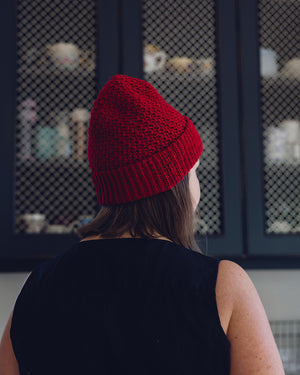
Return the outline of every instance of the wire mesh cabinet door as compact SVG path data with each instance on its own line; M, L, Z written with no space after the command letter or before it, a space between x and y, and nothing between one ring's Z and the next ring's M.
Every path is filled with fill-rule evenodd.
M201 135L204 145L204 149L198 172L201 186L201 200L198 208L197 237L202 250L211 254L233 254L237 255L242 253L241 198L240 189L239 140L237 96L237 81L235 33L234 25L235 9L233 1L221 1L207 0L203 1L185 0L165 1L134 0L130 2L124 1L122 9L123 21L123 38L124 42L122 66L124 73L145 79L155 87L167 102L192 120Z
M3 144L3 156L1 160L4 175L1 198L3 213L1 220L1 236L6 241L0 252L0 257L15 258L31 258L42 259L56 254L77 240L75 233L77 227L91 220L96 213L98 208L87 159L87 134L90 112L100 86L112 75L118 73L117 48L117 1L98 0L52 1L38 0L30 2L23 0L12 2L5 0L6 10L1 12L3 32L1 37L6 70L1 91L1 114L3 121L1 144ZM103 64L98 64L98 55L103 59ZM110 44L101 42L108 39L108 33Z
M281 0L249 2L240 0L241 20L242 79L243 89L243 113L245 141L245 164L249 254L270 254L286 256L300 255L300 100L300 59L299 20L300 3L294 0L286 1Z
M89 175L86 153L87 145L87 129L90 111L96 92L96 1L57 2L36 1L30 6L27 1L18 0L17 5L17 95L16 142L16 187L15 191L16 221L16 231L32 234L44 232L49 233L68 233L76 220L83 215L87 218L94 215L95 206L93 188Z

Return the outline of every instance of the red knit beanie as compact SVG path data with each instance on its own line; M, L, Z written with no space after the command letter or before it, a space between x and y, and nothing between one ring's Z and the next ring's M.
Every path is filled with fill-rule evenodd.
M170 189L181 181L198 160L203 148L201 139L193 123L167 103L152 85L145 81L123 75L116 75L110 79L100 92L93 106L89 128L88 155L92 179L95 186L98 202L102 205L111 205L129 202L152 196Z

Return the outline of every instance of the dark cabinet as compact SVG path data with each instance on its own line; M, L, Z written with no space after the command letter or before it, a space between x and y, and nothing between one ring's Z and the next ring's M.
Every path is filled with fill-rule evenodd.
M115 74L121 73L150 81L169 103L193 121L203 139L204 149L199 169L199 176L202 194L196 226L197 238L204 253L232 259L247 267L298 267L300 263L300 213L299 190L300 151L299 92L299 47L293 34L298 19L294 17L299 4L291 0L294 12L282 10L275 0L273 9L264 1L253 2L228 0L183 1L115 0L62 2L41 0L32 5L20 0L13 4L5 0L5 12L1 12L2 61L1 114L1 228L2 244L0 254L2 268L16 269L29 268L43 260L58 254L77 240L74 229L94 216L98 208L90 177L86 154L86 138L89 112L99 89ZM270 32L269 23L277 25Z
M242 2L239 12L240 25L241 87L240 93L242 105L241 118L243 133L245 189L245 219L247 223L247 244L249 256L262 255L266 256L277 255L283 265L289 258L291 264L299 265L298 261L300 252L300 197L299 193L300 179L300 126L299 115L300 103L299 99L300 81L300 46L297 31L299 24L299 3L293 0L285 2L261 0L257 2Z

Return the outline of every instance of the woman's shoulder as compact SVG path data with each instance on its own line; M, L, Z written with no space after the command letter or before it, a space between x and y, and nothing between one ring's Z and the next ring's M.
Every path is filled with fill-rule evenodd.
M219 264L218 279L220 286L228 288L230 290L234 290L238 291L241 284L247 284L251 285L252 283L247 273L241 266L234 262L229 260L219 260Z
M260 298L252 281L245 270L235 262L227 260L223 260L219 262L219 266L216 287L216 299L219 312L224 330L230 338L230 326L233 333L236 322L240 322L244 319L244 327L252 328L248 326L249 320L246 319L247 315L253 313L253 317L257 313L257 317L258 319L260 314L263 318L265 324L267 324L266 316ZM243 319L240 318L242 314Z
M256 293L255 287L247 273L241 266L234 262L229 260L220 260L219 263L218 275L217 279L216 292L219 297L227 300L227 303L230 303L233 308L234 303L237 306L239 302L243 300L246 296L255 291Z
M223 328L226 333L231 345L231 366L234 373L250 374L258 372L273 375L278 374L283 375L284 372L276 344L262 303L254 285L251 280L246 271L236 263L225 260L220 262L218 278L216 289L216 295L218 307Z
M251 286L251 282L245 270L236 263L228 260L220 260L219 263L218 272L215 291L218 310L222 327L225 333L227 334L230 320L231 319L234 306L236 306L240 297L240 293L243 291L246 292Z

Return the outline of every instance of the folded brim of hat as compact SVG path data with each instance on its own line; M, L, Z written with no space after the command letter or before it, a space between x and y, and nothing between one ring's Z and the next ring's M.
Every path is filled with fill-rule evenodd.
M199 159L203 149L201 138L194 125L187 117L186 120L186 127L182 135L176 141L160 152L154 154L143 160L114 169L92 171L91 176L94 183L99 204L104 205L112 205L135 201L155 195L170 189L179 183Z

